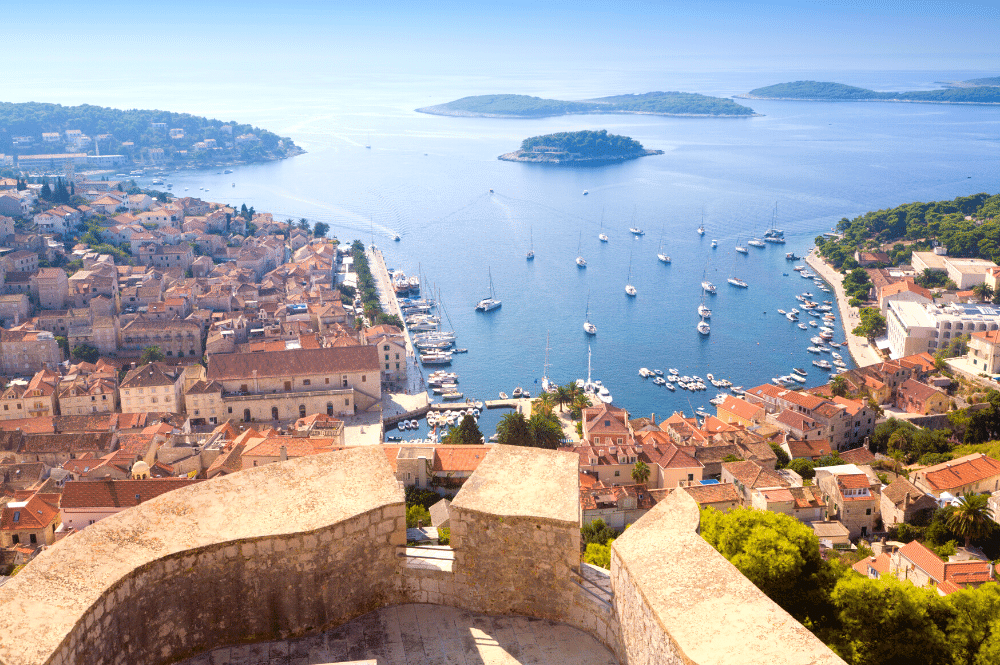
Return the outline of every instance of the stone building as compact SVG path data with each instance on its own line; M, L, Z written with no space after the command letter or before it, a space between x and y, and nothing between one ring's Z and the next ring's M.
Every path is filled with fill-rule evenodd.
M27 383L23 380L12 381L0 395L0 403L2 407L0 411L0 420L9 420L25 418L37 418L55 415L58 402L56 385L59 377L53 372L48 370L40 370Z
M151 346L159 346L167 358L201 358L203 351L201 326L196 322L177 318L166 321L150 319L141 315L121 328L121 351L140 352Z
M0 295L0 324L6 327L12 327L20 324L28 318L30 311L30 303L27 295L22 293L16 294ZM2 279L0 279L0 288L2 288Z
M181 369L164 365L160 363L151 363L129 371L121 383L119 390L122 413L161 412L182 413L184 406L181 396L184 375Z
M355 346L338 348L302 349L211 355L208 362L208 380L220 383L222 387L222 398L226 405L226 416L247 421L294 420L316 412L339 416L367 410L381 401L380 369L375 346Z
M21 545L32 547L54 544L56 538L56 531L61 522L59 505L60 495L56 493L39 493L35 492L26 500L10 502L0 511L0 547L10 547Z
M34 282L36 286L39 305L42 309L63 309L66 305L68 290L68 278L66 272L60 268L40 268L35 276Z
M203 481L189 478L147 478L145 479L110 479L91 481L68 481L64 486L60 503L63 523L79 532L89 526L105 518L127 509L149 501L167 492Z
M54 336L49 331L27 330L1 330L0 335L0 363L3 373L9 376L17 376L37 372L46 368L55 368L61 361L61 352Z
M860 467L851 464L816 468L815 484L823 491L823 498L827 506L827 518L839 520L849 531L852 539L867 536L875 530L880 521L880 482L870 467Z
M903 476L898 476L881 491L880 504L880 510L883 523L886 528L902 523L911 523L922 515L926 517L937 508L937 503L934 498L919 489Z
M71 381L64 381L59 385L58 392L60 415L86 415L94 413L112 413L116 412L117 394L117 388L115 379L96 376L77 376Z
M1000 462L981 453L975 453L949 461L917 470L911 475L911 482L919 489L938 498L946 492L956 497L966 493L989 493L1000 490Z
M191 421L192 425L199 426L207 423L215 425L226 421L228 413L222 394L222 385L215 381L207 381L201 380L188 387L184 392L184 400L186 412Z

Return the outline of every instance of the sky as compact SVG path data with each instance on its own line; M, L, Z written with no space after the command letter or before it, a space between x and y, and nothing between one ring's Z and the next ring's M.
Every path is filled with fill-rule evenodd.
M23 54L17 65L28 72L85 70L95 64L117 67L129 74L140 68L201 65L206 70L231 69L242 75L281 71L294 76L346 68L368 73L414 70L460 73L546 66L571 60L615 67L655 68L673 66L706 70L728 68L885 69L1000 69L996 37L1000 32L1000 13L995 2L971 2L858 0L781 2L714 1L670 2L576 0L572 2L516 1L339 2L299 0L176 0L164 3L106 0L96 12L93 4L57 0L43 3L18 3L6 8L8 52Z

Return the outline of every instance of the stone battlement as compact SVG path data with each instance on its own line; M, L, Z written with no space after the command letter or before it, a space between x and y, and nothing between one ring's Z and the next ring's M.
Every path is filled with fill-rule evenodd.
M3 665L171 663L224 646L313 635L380 608L411 603L433 603L494 615L522 615L562 622L592 634L626 664L835 664L843 661L762 594L697 534L698 506L682 492L671 496L629 529L613 546L610 576L580 564L577 457L567 453L492 445L486 458L456 497L451 509L453 559L448 566L425 565L405 554L405 501L382 449L356 448L264 466L180 489L98 522L45 551L0 590L0 661Z

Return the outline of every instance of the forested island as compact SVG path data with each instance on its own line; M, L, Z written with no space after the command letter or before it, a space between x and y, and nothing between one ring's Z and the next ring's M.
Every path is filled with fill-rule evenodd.
M416 109L417 112L439 115L470 117L518 118L535 118L575 114L638 114L678 116L750 117L755 115L753 109L736 103L731 100L694 93L674 92L651 92L642 94L630 94L575 101L556 100L516 94L483 95L466 97L444 104Z
M796 81L758 88L738 97L748 99L764 99L814 101L880 101L979 104L1000 104L1000 88L996 85L974 85L962 87L952 87L939 90L900 92L879 92L863 88L832 82Z
M524 139L519 150L499 156L499 160L538 163L564 164L573 163L602 163L624 161L648 155L663 154L662 150L647 150L637 141L627 136L608 134L607 130L593 131L563 132Z
M836 225L843 238L817 238L817 246L821 255L839 270L850 270L858 266L854 256L855 250L874 251L881 249L886 252L892 265L909 263L912 251L930 251L935 241L946 247L949 255L973 258L982 258L1000 263L1000 195L982 193L947 201L909 203L889 209L869 212L850 220L844 218Z
M991 86L1000 86L1000 76L993 77L989 77L972 79L961 81L957 81L935 82L946 87L968 87Z
M69 106L44 103L0 103L0 152L15 157L58 154L100 156L105 159L83 160L107 166L115 155L121 155L121 164L205 165L259 162L281 159L304 152L290 139L248 124L229 122L187 114L156 110L123 110L91 105Z

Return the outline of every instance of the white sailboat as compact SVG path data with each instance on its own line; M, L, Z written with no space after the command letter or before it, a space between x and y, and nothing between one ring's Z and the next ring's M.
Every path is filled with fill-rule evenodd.
M600 231L598 237L601 242L608 242L609 240L608 236L603 232L603 220L604 212L602 208L602 213Z
M549 365L548 359L550 347L549 340L549 335L547 331L545 359L543 366L543 375L541 381L541 388L543 392L550 393L554 393L557 387L556 384L547 377L547 369Z
M733 266L730 277L727 280L728 283L734 286L741 288L748 288L748 284L743 280L735 276L736 261L734 256Z
M630 259L628 273L627 283L625 287L625 291L628 296L633 297L637 296L637 291L635 287L631 284L631 269L632 255L630 251Z
M663 239L663 231L661 228L661 233L660 246L657 255L658 260L664 263L670 263L671 261L670 257L664 254L662 249Z
M597 329L595 325L589 321L589 293L588 297L585 320L583 324L583 328L586 333L590 335L596 335Z
M526 260L533 260L535 256L533 250L533 234L531 229L529 227L529 250L526 255Z
M703 213L703 218L701 223L697 230L697 231L700 236L704 236L705 234L704 219L704 215Z
M477 304L476 309L478 311L487 312L492 311L501 307L502 303L501 301L495 298L493 283L490 269L488 269L489 277L489 296L483 299Z
M707 335L710 334L710 325L702 318L696 326L698 332L703 335Z
M771 228L764 234L764 241L776 244L782 244L786 243L783 230L776 228L777 201L774 208Z
M591 377L591 359L592 351L588 345L588 372L586 381L577 378L576 383L578 387L582 388L585 394L596 396L601 401L605 403L612 403L612 395L600 380L594 381Z
M578 256L576 259L576 263L580 268L586 267L587 264L585 259L582 256L582 230L580 236L580 241L578 245Z
M744 254L748 254L748 250L746 247L739 244L739 236L737 239L737 243L735 247L735 250L740 253Z
M711 242L711 247L712 249L716 249L718 245L718 243L716 239L713 239Z

